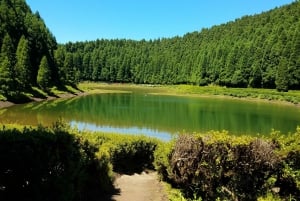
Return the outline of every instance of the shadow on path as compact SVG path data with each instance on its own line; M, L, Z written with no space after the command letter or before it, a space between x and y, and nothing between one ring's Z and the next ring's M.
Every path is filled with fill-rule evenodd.
M118 188L114 188L111 193L108 194L100 198L99 201L117 201L117 200L113 198L116 196L120 196L121 194L121 190Z

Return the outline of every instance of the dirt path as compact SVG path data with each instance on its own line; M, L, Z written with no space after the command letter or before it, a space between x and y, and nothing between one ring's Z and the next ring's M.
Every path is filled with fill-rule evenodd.
M4 108L14 105L14 103L6 101L0 101L0 109L3 108Z
M140 174L128 175L123 175L117 178L115 182L115 188L121 191L118 195L114 195L112 198L113 201L167 201L168 199L166 194L162 185L158 180L157 174L154 172L146 173L144 172Z

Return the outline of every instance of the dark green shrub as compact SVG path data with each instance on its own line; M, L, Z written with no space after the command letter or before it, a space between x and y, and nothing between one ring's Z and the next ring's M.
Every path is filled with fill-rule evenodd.
M288 197L293 198L296 200L300 200L300 127L298 127L296 133L292 134L282 137L277 137L279 143L281 147L279 153L281 157L282 161L281 160L282 167L278 173L277 177L276 184L280 189L279 194L283 197Z
M113 134L95 133L85 132L81 134L83 138L88 140L91 143L96 145L100 147L100 152L104 153L109 159L114 171L120 173L125 173L130 174L135 173L139 173L146 169L153 169L154 156L154 152L158 144L162 142L156 139L143 136L126 135L118 134Z
M126 141L119 144L114 148L110 151L111 156L111 160L113 167L114 171L124 173L131 173L140 172L147 168L148 169L153 169L154 153L157 143L153 142L155 141L140 139L135 139L137 140Z
M290 151L282 163L282 169L280 169L276 182L276 186L280 187L280 192L279 192L282 197L290 197L297 198L298 201L300 198L300 151Z
M231 170L229 170L233 172L231 177L229 181L226 185L227 189L232 189L232 192L241 200L256 200L260 195L264 195L268 189L263 188L268 180L275 175L276 175L280 167L280 162L279 157L275 154L276 145L269 141L261 139L255 139L248 144L244 145L240 145L233 147L234 155L234 163Z
M277 197L281 196L282 199L292 198L297 200L300 199L300 129L298 128L296 133L287 137L277 136L272 134L270 138L258 138L243 136L242 137L230 136L226 133L212 132L202 135L185 135L179 136L175 143L168 143L172 146L159 146L155 153L155 166L162 178L170 183L175 187L180 189L185 197L190 199L201 198L204 200L255 200L265 197Z
M57 200L61 201L94 200L102 193L109 190L112 185L108 172L109 171L108 162L101 158L97 158L95 154L97 149L79 138L70 134L58 124L51 129L41 127L34 129L25 128L22 130L1 128L0 133L0 200L11 201L9 200L48 201L52 201Z

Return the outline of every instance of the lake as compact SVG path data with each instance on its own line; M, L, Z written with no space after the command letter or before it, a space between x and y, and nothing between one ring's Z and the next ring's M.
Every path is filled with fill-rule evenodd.
M161 95L154 95L150 93L142 91L132 91L129 93L110 93L96 94L66 99L59 99L13 106L8 108L0 109L0 123L14 123L26 125L36 125L40 123L45 125L49 125L61 118L80 129L96 130L98 131L118 133L139 134L153 136L163 139L169 139L172 134L182 133L203 132L211 130L228 130L230 134L239 135L243 134L254 135L258 133L263 134L269 134L272 129L281 131L282 133L295 132L297 125L300 125L300 108L291 105L277 104L272 104L267 102L251 101L245 101L227 98L207 97L192 97Z

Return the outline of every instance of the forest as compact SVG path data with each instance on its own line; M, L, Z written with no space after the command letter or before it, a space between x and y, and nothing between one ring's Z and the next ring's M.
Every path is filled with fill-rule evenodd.
M232 22L189 33L182 37L165 38L148 41L144 40L138 41L121 39L107 40L103 39L99 40L64 44L59 46L55 53L55 59L59 68L71 69L74 81L81 80L115 82L129 82L146 84L171 84L216 85L231 87L275 88L279 91L286 91L290 89L300 89L300 13L300 2L293 3L255 16L245 16Z
M38 87L45 91L51 86L70 85L74 86L81 81L96 81L143 84L187 84L204 86L209 85L216 85L230 87L270 88L280 91L287 91L291 89L300 89L300 18L299 14L300 6L299 1L253 16L245 16L234 21L193 32L180 37L154 39L137 41L128 39L98 39L94 41L76 42L70 42L66 44L57 44L56 39L46 25L38 12L33 13L24 0L0 0L0 94L7 98L15 96L33 87Z
M46 25L38 12L34 13L31 10L24 0L0 0L0 72L0 94L8 98L16 96L20 93L28 90L33 86L38 86L45 90L48 86L60 84L58 80L58 71L54 59L54 50L57 49L57 43L55 38Z

